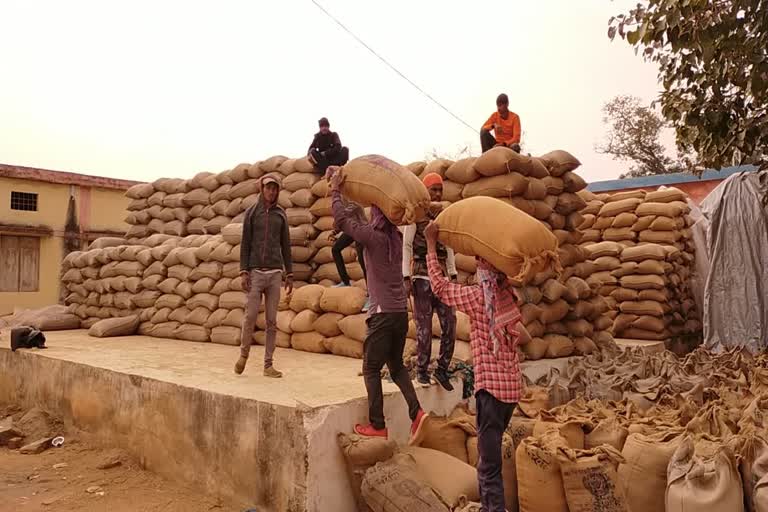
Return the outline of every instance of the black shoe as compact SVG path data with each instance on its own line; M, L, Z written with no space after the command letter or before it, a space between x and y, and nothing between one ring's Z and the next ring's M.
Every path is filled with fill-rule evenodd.
M430 385L432 383L428 374L419 372L417 376L417 382L420 384L426 385Z
M447 391L452 391L455 389L451 383L447 372L438 370L439 371L435 371L434 376L438 383Z

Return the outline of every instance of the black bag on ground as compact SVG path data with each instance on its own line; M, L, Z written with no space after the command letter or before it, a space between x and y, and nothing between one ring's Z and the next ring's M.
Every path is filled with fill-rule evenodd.
M11 348L13 352L20 348L38 348L42 349L46 348L45 343L45 335L40 330L26 326L11 329Z

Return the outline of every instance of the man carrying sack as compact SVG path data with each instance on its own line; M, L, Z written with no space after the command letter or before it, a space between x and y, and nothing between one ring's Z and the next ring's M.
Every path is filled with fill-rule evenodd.
M276 341L276 322L280 296L280 288L285 272L285 288L288 294L292 293L293 281L289 226L286 212L277 204L281 181L271 174L261 178L261 193L258 202L246 210L243 222L240 262L242 284L247 296L245 312L242 326L240 356L235 366L235 373L242 374L244 370L249 356L253 333L263 296L265 305L266 325L266 342L264 360L264 376L272 378L281 378L283 374L273 367L273 357Z
M437 255L439 227L432 221L424 230L428 248L427 265L433 293L443 302L467 314L471 323L470 342L473 358L477 415L479 461L477 469L483 512L502 512L506 511L502 471L502 438L521 394L522 384L517 348L518 343L529 341L529 336L521 322L521 315L515 301L514 291L506 276L478 257L477 285L465 286L449 282L445 277Z
M447 371L454 353L456 332L456 317L455 310L438 299L432 291L427 268L427 246L424 230L430 221L435 219L440 208L428 211L425 221L406 226L403 237L403 275L407 295L414 295L413 311L417 332L417 381L422 384L430 384L429 367L432 351L432 323L433 313L437 314L441 327L440 352L434 377L447 392L454 390ZM436 251L443 274L447 274L453 283L457 280L454 251L438 242ZM429 173L423 178L423 182L429 192L431 201L439 204L442 198L443 180L439 174Z
M346 164L349 158L349 151L347 147L342 146L339 135L335 132L331 132L329 122L327 118L323 117L318 121L319 127L319 132L315 134L307 153L314 166L317 174L324 175L328 167L332 165L339 166Z
M521 125L519 116L515 113L509 110L509 100L507 94L500 94L496 99L497 111L493 113L482 127L480 134L482 153L486 152L495 146L500 145L505 146L519 153L520 152L521 130Z
M332 193L332 207L335 223L344 232L362 244L367 273L367 282L370 304L367 321L367 330L363 353L363 375L368 396L370 425L355 425L355 431L358 435L388 438L383 408L383 392L381 378L381 370L386 363L391 377L402 393L408 405L409 415L412 422L411 435L416 436L426 416L421 407L409 375L403 363L403 354L408 327L407 302L401 269L402 259L402 238L400 232L375 204L371 209L371 222L365 222L344 206L340 189L343 181L343 175L340 168L333 166L328 168L327 176L330 181Z

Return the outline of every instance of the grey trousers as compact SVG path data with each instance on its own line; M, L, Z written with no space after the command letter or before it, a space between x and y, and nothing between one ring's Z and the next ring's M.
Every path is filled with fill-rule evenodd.
M261 305L262 295L264 296L266 323L266 343L264 361L264 368L272 367L276 340L276 320L280 298L280 290L282 282L282 272L264 272L252 269L249 273L251 287L248 293L241 332L241 356L248 358L253 340L253 334Z

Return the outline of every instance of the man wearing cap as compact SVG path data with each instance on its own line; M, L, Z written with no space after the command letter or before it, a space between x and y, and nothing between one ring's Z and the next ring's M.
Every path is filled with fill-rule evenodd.
M319 127L319 132L315 134L312 142L308 150L308 154L315 167L315 171L319 174L324 175L328 167L332 165L341 166L347 163L349 156L349 151L347 147L342 146L339 135L335 132L331 132L329 122L327 118L323 117L318 121Z
M246 210L244 217L240 259L242 286L247 295L246 305L241 334L240 356L235 366L235 373L242 374L244 370L249 356L253 333L263 296L266 321L266 342L264 360L264 377L281 378L283 374L274 368L273 361L276 339L276 321L280 296L280 288L285 275L285 288L288 295L292 292L293 280L289 228L286 212L277 203L281 184L278 178L270 174L261 178L261 192L258 202Z
M439 174L429 173L423 179L424 184L428 189L433 206L427 214L427 218L423 221L406 227L403 236L403 275L407 294L414 296L413 311L417 334L417 381L422 384L430 384L430 379L428 370L432 352L432 325L433 313L437 314L442 330L439 355L434 377L447 391L454 390L447 372L454 352L456 331L456 316L454 308L447 306L433 294L427 268L427 246L424 230L431 220L435 219L440 210L443 190L443 180ZM444 273L455 283L457 279L454 251L438 243L437 256Z
M515 113L509 110L509 100L507 95L502 93L496 99L497 111L493 113L482 127L480 134L482 152L484 153L497 145L508 147L519 153L520 152L521 130L521 125L519 116Z

